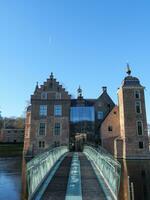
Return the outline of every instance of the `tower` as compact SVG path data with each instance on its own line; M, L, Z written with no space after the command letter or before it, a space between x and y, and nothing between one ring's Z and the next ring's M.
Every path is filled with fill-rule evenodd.
M120 131L121 137L123 141L123 153L122 157L124 158L131 159L141 159L148 158L149 154L149 146L148 137L147 124L146 113L145 104L144 89L145 89L140 83L139 79L135 77L131 76L131 70L128 64L127 67L127 75L123 81L122 85L118 91L119 111L120 127Z

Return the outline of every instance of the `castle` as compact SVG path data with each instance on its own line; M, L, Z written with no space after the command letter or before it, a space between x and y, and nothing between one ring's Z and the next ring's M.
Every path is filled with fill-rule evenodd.
M29 106L27 110L24 146L24 153L34 156L48 148L49 148L61 145L68 145L69 149L78 151L82 149L82 144L86 143L99 144L112 154L117 158L132 159L149 159L149 148L147 124L145 105L144 88L140 83L138 78L131 76L131 71L128 65L127 67L127 74L118 90L118 105L116 105L107 93L107 87L102 87L102 94L96 99L85 99L82 94L82 90L79 86L78 93L78 97L74 100L65 89L54 77L52 73L43 85L39 86L37 83L34 93L31 97L31 106Z

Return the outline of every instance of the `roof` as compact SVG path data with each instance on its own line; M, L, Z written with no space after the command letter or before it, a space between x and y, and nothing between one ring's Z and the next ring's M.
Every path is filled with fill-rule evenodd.
M138 86L142 87L142 85L140 83L139 79L135 77L131 76L128 76L124 78L122 85L123 87L126 86L124 87L133 86L137 86L140 87Z

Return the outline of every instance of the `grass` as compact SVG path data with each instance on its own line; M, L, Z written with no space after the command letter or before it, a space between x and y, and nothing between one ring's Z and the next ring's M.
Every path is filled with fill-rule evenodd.
M0 143L0 157L4 157L9 156L9 157L14 156L21 156L22 154L23 148L23 144L21 143L15 143L17 144L11 143L13 144L7 143Z

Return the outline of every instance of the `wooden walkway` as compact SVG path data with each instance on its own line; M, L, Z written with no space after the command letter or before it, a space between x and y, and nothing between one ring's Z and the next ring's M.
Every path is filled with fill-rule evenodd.
M67 187L69 174L70 170L70 167L72 159L72 153L69 153L64 159L61 164L57 171L56 172L55 176L53 177L46 190L42 198L42 200L63 200L65 199Z
M81 185L82 195L81 199L84 200L106 200L105 194L104 193L101 187L94 171L90 162L87 158L83 153L78 153L79 158L80 162L81 177ZM67 189L71 164L73 153L68 153L60 165L54 176L48 186L41 200L65 200Z
M82 195L82 199L85 200L106 200L105 194L100 186L99 182L97 178L90 162L87 158L83 153L79 153L80 164L81 174L81 181Z

